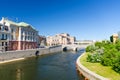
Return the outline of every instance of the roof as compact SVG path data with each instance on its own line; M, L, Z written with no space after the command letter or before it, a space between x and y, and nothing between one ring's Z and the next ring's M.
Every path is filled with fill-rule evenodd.
M118 36L118 34L116 33L114 33L113 36Z
M17 24L20 26L30 26L30 25L24 22L21 22Z
M34 27L29 24L28 24L24 22L18 22L20 23L14 22L3 17L2 20L7 22L12 25L14 25L18 27L30 27L35 30L36 30Z
M25 27L30 26L30 25L24 22L21 22L19 23L8 20L4 20L10 24L15 25L21 27Z

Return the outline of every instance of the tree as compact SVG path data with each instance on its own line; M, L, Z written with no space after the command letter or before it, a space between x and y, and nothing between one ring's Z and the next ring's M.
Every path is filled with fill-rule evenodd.
M110 41L113 42L113 36L110 36Z
M94 45L91 45L86 48L86 52L94 52L96 49Z
M117 58L115 60L113 66L112 64L112 69L119 73L120 73L120 53L119 53Z
M100 42L96 42L95 45L96 47L101 48L102 47L102 43Z
M93 53L95 54L88 54L87 61L90 62L94 63L99 62L101 62L101 54L97 53Z
M118 40L117 39L115 46L118 51L120 51L120 41Z
M113 70L114 70L119 73L120 73L120 40L117 40L115 44L113 44L109 41L96 42L95 45L96 46L90 46L86 48L86 51L88 51L92 53L93 54L89 54L87 57L87 61L90 62L95 62L93 63L98 62L100 62L102 65L107 66L111 66Z

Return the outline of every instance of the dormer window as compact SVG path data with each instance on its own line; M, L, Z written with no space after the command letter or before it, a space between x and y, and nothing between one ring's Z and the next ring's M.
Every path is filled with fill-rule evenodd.
M5 28L4 28L7 32L8 30L8 26L5 26Z
M0 26L0 31L2 28L2 26Z
M2 30L2 24L0 24L0 30Z

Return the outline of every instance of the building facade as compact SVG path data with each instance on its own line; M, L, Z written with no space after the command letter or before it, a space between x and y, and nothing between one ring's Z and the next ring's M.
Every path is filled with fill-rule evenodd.
M4 51L8 50L9 46L10 34L10 27L5 25L5 23L1 24L0 22L0 51Z
M75 38L76 37L73 37L66 33L62 33L60 34L56 34L55 36L51 36L47 37L46 41L48 46L59 45L65 45L70 44L74 44Z
M1 33L2 37L1 35L2 38L0 39L6 39L3 41L1 40L2 45L4 42L4 46L2 47L6 48L6 50L19 50L32 49L37 47L37 41L38 35L38 31L34 29L31 25L23 22L17 23L4 18L2 18L1 22L0 20L1 28L2 29L5 31L1 31L2 35ZM7 45L7 48L6 47Z
M110 37L111 42L116 43L117 39L118 41L119 35L116 33L114 34Z
M45 36L39 35L38 38L38 45L39 47L43 47L46 46L46 37Z

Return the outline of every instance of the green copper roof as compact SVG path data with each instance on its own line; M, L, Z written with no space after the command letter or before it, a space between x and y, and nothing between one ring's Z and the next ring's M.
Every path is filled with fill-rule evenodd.
M34 27L29 24L28 24L24 22L19 22L19 23L11 21L12 20L5 19L4 17L1 19L7 22L12 25L14 25L18 27L30 27L35 30L36 30Z
M19 22L19 23L8 20L5 21L12 25L15 25L19 27L26 27L31 26L33 28L31 25L24 22Z
M10 24L15 25L19 27L26 27L30 26L30 25L24 22L17 23L9 20L6 20L6 22L8 22Z
M24 22L21 22L17 24L20 26L24 26L25 27L30 25Z
M4 20L10 24L14 25L18 25L19 24L12 21L8 20Z

